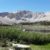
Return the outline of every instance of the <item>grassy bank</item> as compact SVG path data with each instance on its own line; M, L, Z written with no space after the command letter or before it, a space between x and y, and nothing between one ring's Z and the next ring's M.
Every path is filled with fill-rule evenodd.
M47 45L30 45L32 50L50 50L50 44L45 44Z

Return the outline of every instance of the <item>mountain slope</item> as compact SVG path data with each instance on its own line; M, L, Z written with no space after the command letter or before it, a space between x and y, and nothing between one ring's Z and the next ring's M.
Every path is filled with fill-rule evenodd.
M11 13L7 12L0 13L0 24L10 24L11 25L15 23L18 24L16 23L27 22L31 22L29 23L33 22L31 23L39 22L43 21L41 22L45 21L50 22L50 12L45 12L47 13L42 12L38 12L34 13L30 11L27 11L23 10L25 11L20 11L15 13Z

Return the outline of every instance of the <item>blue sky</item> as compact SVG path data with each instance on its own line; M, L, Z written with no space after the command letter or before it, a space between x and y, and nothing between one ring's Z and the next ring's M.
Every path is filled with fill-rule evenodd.
M11 12L13 12L14 10L14 12L18 10L18 11L21 10L29 10L35 12L42 12L40 11L44 12L48 11L46 12L50 11L50 0L0 0L0 12L8 12L6 11Z

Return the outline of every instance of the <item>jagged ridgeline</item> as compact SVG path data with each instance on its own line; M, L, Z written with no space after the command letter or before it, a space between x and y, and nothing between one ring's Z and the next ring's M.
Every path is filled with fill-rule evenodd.
M4 12L0 12L0 25L12 25L16 24L14 25L19 24L23 24L21 23L28 24L37 24L46 25L50 25L50 12L44 12L46 13L42 12L35 12L29 11L23 10L25 11L18 11L14 13Z

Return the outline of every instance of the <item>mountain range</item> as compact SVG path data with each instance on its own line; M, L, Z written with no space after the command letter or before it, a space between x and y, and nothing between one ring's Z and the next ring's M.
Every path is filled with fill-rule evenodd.
M7 12L1 12L0 15L0 24L8 24L9 25L16 24L24 22L25 23L32 23L41 22L45 22L43 21L48 22L50 22L50 12L35 12L23 10L24 11L18 11L14 13L12 12L13 13Z

